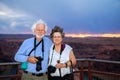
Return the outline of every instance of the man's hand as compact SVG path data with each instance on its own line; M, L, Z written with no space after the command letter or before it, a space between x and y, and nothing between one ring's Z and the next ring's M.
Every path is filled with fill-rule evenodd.
M33 63L35 64L38 60L33 56L29 56L27 60L28 62Z

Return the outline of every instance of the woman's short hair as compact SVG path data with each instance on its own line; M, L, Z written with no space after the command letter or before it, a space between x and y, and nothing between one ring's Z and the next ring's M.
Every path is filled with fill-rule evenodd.
M65 34L63 32L63 28L59 27L60 26L55 26L52 30L51 34L50 35L51 39L52 38L54 33L56 32L60 32L63 39Z
M48 28L46 23L41 19L39 20L33 24L31 30L32 28L33 33L36 28L38 24L44 24L45 26L45 32L46 30L46 33Z

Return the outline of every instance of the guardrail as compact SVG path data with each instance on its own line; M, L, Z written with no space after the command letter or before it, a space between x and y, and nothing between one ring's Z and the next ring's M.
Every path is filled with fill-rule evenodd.
M120 61L114 61L106 60L92 59L86 58L88 59L84 58L85 59L77 59L77 62L81 62L76 64L79 65L80 65L80 69L76 71L75 72L75 73L79 73L80 76L78 76L80 77L74 80L86 80L85 78L84 76L86 72L87 74L88 79L87 80L92 80L95 75L96 77L96 79L93 79L96 80L120 80L120 72L118 73L104 71L96 70L95 71L92 67L95 65L92 63L97 63L101 64L99 63L110 64L115 65L115 64L119 65L120 68ZM118 70L120 70L119 67ZM102 65L101 68L103 67Z
M94 76L96 76L96 79L94 79L95 80L120 80L120 73L108 72L104 71L94 70L93 67L95 62L98 63L113 64L111 65L118 64L120 67L120 61L114 61L104 60L94 59L90 59L86 58L88 59L77 59L77 65L80 66L80 69L75 69L74 76L75 74L75 80L94 80L93 79L93 77ZM9 73L2 75L2 72L0 71L0 80L6 79L13 80L21 80L22 72L20 69L20 63L18 62L8 62L6 63L0 63L0 69L1 70L2 68L1 67L6 68L8 68L5 66L15 66L11 69L14 69L14 72L16 69L16 73L15 71L14 74L7 74ZM84 75L87 74L87 76ZM84 78L87 77L87 79ZM113 78L110 78L111 77Z
M7 62L3 63L0 63L0 71L1 69L0 74L0 80L5 80L3 79L8 80L21 80L21 75L22 75L19 65L20 67L20 63L18 62ZM3 71L7 72L5 73L3 73ZM10 69L11 67L11 71ZM8 68L8 69L7 70L7 68ZM5 71L5 70L6 70L7 71Z

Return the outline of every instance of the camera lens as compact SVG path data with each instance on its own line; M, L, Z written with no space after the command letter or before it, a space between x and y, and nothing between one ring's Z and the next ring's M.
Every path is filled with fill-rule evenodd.
M37 57L35 58L39 61L36 63L36 71L38 71L42 70L42 68L41 63L43 59L41 57Z
M41 63L39 60L36 65L36 70L38 71L42 70Z

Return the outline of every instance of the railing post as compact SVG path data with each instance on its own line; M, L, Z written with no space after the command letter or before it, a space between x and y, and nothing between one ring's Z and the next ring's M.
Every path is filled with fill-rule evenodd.
M91 67L91 61L88 61L88 76L89 80L92 80L92 76Z
M80 76L80 80L83 80L84 78L84 61L81 61L81 65Z
M22 70L20 68L20 64L17 65L18 69L18 73L17 73L20 77L16 80L22 80L21 75L22 77Z

